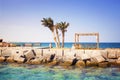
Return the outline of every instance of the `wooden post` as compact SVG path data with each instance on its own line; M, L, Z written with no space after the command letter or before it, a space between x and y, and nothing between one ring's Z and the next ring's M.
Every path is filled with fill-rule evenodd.
M77 44L79 41L79 34L77 34Z
M97 48L99 48L99 34L97 34Z
M75 45L76 43L76 32L75 34Z

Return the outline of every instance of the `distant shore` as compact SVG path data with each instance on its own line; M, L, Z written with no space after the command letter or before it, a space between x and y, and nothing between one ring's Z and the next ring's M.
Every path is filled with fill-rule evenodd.
M16 63L23 64L21 63L30 64L44 65L49 66L57 66L57 65L65 67L70 66L82 67L91 66L89 67L93 66L104 67L116 66L120 66L120 48L116 48L112 49L109 48L105 49L70 49L72 48L58 49L54 48L50 49L42 49L31 47L0 47L0 62Z

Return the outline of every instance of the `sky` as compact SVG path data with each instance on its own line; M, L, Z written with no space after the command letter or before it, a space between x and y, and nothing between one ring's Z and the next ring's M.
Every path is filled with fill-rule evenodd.
M71 24L68 26L67 31L65 34L65 42L74 42L74 34L77 33L85 33L98 32L100 36L100 42L120 42L120 0L0 0L0 38L2 38L5 40L3 41L12 42L53 42L53 37L51 31L46 27L45 27L41 24L41 20L44 18L46 18L51 17L54 21L55 24L62 21L64 22L65 21ZM80 37L80 41L96 41L96 37L92 36L94 37ZM60 36L61 38L61 34L59 31Z

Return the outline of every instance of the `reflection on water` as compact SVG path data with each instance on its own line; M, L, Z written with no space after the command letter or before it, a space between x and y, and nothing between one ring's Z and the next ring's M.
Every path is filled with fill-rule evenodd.
M10 64L4 63L0 63L0 80L120 80L120 68L100 68L96 67L82 68L77 68L71 69L73 68L67 69L65 69L59 66L52 67L52 68L44 66L39 65L35 65L19 64L12 63Z

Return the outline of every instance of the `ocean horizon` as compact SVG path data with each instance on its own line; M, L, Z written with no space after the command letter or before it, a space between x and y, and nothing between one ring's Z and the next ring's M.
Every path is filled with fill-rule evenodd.
M55 48L55 43L54 42L10 42L17 45L18 46L24 46L26 44L30 44L34 47L49 47L49 44L51 43L53 48L54 46ZM104 48L102 49L107 48L120 48L120 42L100 42L99 44L99 48ZM93 48L97 45L96 44L95 42L80 42L77 44L81 44L83 48L89 48L87 47L92 48ZM76 44L73 42L65 42L64 45L65 48L71 48L73 44ZM61 44L62 44L62 43L61 42Z

